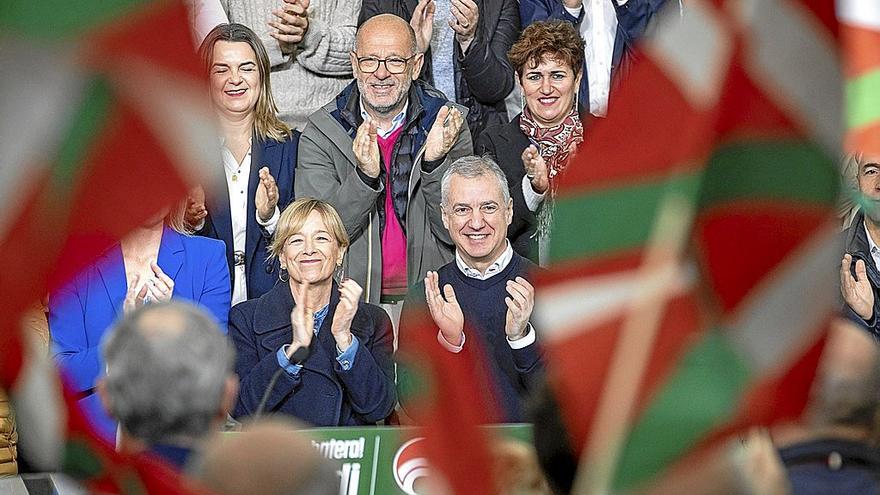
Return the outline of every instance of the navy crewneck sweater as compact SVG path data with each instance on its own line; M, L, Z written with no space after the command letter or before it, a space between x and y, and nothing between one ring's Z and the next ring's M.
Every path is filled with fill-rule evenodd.
M543 370L538 342L521 349L512 349L506 340L505 325L507 310L505 299L508 295L505 283L519 276L529 280L528 273L536 268L532 262L514 253L510 263L500 272L485 280L467 277L457 266L454 261L445 265L438 270L440 291L447 284L452 285L465 319L466 346L474 339L479 339L484 354L491 359L489 369L494 380L505 422L520 422L524 420L522 402L528 392L541 377ZM423 287L414 289L425 291Z

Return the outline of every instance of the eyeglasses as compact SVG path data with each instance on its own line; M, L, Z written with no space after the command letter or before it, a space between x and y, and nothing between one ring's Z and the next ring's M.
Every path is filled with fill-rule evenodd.
M374 57L357 57L358 67L361 72L370 74L375 72L378 70L380 63L384 63L386 70L392 74L398 74L402 73L406 70L408 62L413 59L416 55L413 55L407 58L395 57L391 57L383 59L378 59Z

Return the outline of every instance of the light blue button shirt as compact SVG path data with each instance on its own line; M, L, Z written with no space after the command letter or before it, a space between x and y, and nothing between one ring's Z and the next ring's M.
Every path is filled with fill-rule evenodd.
M359 347L359 342L356 336L352 335L351 345L343 353L337 346L337 361L344 370L348 371L353 366L356 354ZM280 367L284 368L287 373L294 376L298 375L302 369L302 365L294 364L289 361L286 353L290 344L286 344L277 351L276 356ZM314 314L314 333L317 336L321 326L329 310L329 305L327 305Z

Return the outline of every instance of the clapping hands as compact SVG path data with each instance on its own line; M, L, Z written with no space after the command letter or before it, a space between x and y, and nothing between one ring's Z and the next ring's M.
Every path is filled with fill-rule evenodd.
M527 280L521 277L517 277L513 280L507 280L506 287L509 296L504 299L508 309L506 316L505 332L509 340L514 341L526 336L530 317L534 307L534 288Z
M424 281L426 301L432 318L446 341L457 346L462 344L464 323L464 317L452 286L447 283L443 288L443 293L440 292L438 272L429 271Z
M309 27L309 20L307 10L310 4L310 0L283 0L281 8L277 9L272 12L276 19L267 23L273 29L268 32L270 36L278 41L281 49L283 53L288 54L293 53L297 44L301 43Z
M549 187L549 175L546 163L544 159L540 154L536 146L532 144L527 147L522 153L521 158L525 172L530 181L533 190L540 195L546 192Z
M169 301L173 295L174 285L174 281L164 273L154 260L150 265L153 273L153 277L148 277L145 282L142 277L138 275L133 276L128 288L123 304L123 311L127 313L147 303L152 302Z
M346 279L339 284L340 298L335 310L331 330L337 346L343 352L350 346L352 341L351 324L357 311L360 298L363 290L359 284L351 279Z
M464 117L461 111L455 108L445 106L440 109L430 130L426 139L424 159L427 161L435 161L441 159L450 151L457 141L459 132L464 122Z
M841 262L840 272L841 286L841 292L844 299L848 306L860 316L863 320L869 320L873 317L874 299L875 299L874 290L868 277L865 262L864 260L857 260L855 266L855 278L851 272L851 268L853 261L853 257L849 254L845 254Z
M257 188L255 198L255 203L258 215L260 219L263 223L268 222L272 217L277 206L279 195L279 191L275 180L266 166L259 170L259 175L260 183Z
M378 130L377 125L373 119L367 118L358 128L352 147L358 168L366 175L373 178L378 177L380 170L380 158L377 137Z

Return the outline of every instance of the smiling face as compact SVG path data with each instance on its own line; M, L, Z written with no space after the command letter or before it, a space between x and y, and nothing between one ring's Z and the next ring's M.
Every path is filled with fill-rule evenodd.
M507 228L512 219L512 201L504 202L503 194L496 178L488 174L470 178L455 174L450 177L447 204L443 206L443 223L448 230L459 254L470 267L483 271L503 253L506 247Z
M213 51L213 58L210 70L211 90L212 101L216 109L221 112L231 114L246 114L254 111L261 91L261 83L256 54L248 43L242 42L230 42L221 40L215 43Z
M413 52L412 39L408 31L409 27L403 20L395 16L376 16L362 26L358 33L356 51L350 54L351 61L364 107L374 117L393 116L402 110L412 83L418 77L424 57ZM394 74L389 72L385 63L380 63L375 72L367 73L360 70L358 60L367 58L382 60L390 59L409 59L402 73Z
M858 180L860 192L866 199L870 201L872 208L865 208L865 215L876 224L880 224L880 157L864 157L859 165L859 173Z
M520 81L527 106L533 118L543 127L551 127L559 124L572 111L576 94L580 81L580 74L576 75L572 68L546 55L536 67L524 67L524 72L520 77Z
M279 255L281 267L289 272L290 281L298 283L306 281L313 285L328 284L332 282L332 276L337 266L342 260L344 252L339 243L325 223L320 213L312 209L301 228L287 238Z

